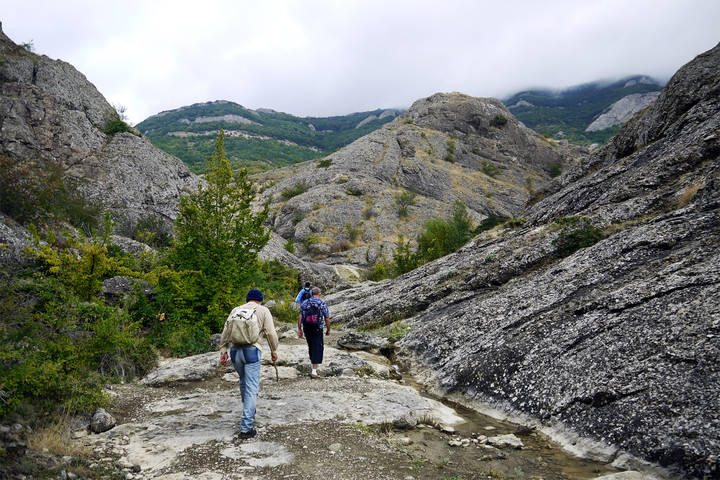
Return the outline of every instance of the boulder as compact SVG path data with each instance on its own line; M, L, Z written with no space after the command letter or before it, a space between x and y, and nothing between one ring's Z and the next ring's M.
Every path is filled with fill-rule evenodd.
M158 368L150 373L140 380L140 384L157 387L178 382L188 382L199 381L207 379L214 375L219 367L219 356L217 352L211 352L178 359L162 359Z
M497 448L504 448L521 449L524 445L520 438L517 437L513 434L506 434L490 437L488 437L486 443Z
M91 421L89 428L94 433L102 433L107 431L115 427L116 421L114 417L104 410L105 409L99 408L94 414Z
M129 297L138 288L146 295L150 295L154 292L145 281L122 276L115 276L103 281L102 292L107 302L113 304L117 304L121 303Z

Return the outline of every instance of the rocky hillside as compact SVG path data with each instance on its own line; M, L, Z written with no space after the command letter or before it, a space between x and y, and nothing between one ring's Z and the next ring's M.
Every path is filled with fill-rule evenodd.
M396 117L401 112L393 109L369 111L334 117L300 117L267 109L252 110L233 102L220 100L214 102L200 103L160 113L150 117L137 125L138 129L158 147L184 161L194 172L201 173L206 169L205 159L212 151L213 142L220 127L226 132L225 147L231 161L236 167L245 166L252 172L263 171L320 157L329 152L345 146L356 139L373 131Z
M41 175L47 171L59 172L62 179L73 191L82 193L82 200L110 210L117 219L133 223L151 216L167 223L175 217L179 196L195 188L198 180L182 162L156 148L146 139L128 132L110 134L104 132L117 115L114 109L88 80L70 64L32 53L14 43L0 31L0 154L5 168L22 168L23 175Z
M526 125L540 133L558 138L565 138L578 143L604 143L618 131L619 127L633 115L653 101L662 88L662 84L646 76L631 76L612 82L595 82L557 91L545 89L530 90L517 93L504 100L511 112Z
M412 328L400 345L407 359L422 366L416 369L428 385L470 404L487 405L536 418L542 428L553 426L600 442L609 457L624 452L665 466L687 478L720 478L720 412L717 401L720 396L720 268L720 45L698 57L676 73L653 105L631 120L609 144L553 183L543 200L521 213L529 219L521 231L498 230L480 236L460 251L426 265L395 280L361 286L327 298L336 313L333 320L358 325L379 325L400 321Z
M383 258L390 259L400 235L413 239L419 234L425 220L449 217L455 201L463 202L476 223L489 215L517 217L535 192L549 181L552 173L572 165L583 153L563 149L521 125L499 101L452 93L435 95L415 102L410 109L394 121L325 158L255 176L254 180L261 185L260 202L270 202L272 227L284 239L292 241L298 254L332 264L344 263L367 268Z

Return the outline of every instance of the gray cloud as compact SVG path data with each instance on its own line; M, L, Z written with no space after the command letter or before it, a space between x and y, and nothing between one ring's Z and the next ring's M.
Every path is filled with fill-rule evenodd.
M686 62L719 42L720 3L715 0L691 0L495 1L366 1L348 2L318 1L128 1L120 2L2 0L3 30L18 43L33 39L37 52L70 62L83 72L111 102L127 106L131 121L137 122L156 112L196 102L219 99L232 100L252 108L268 107L301 115L331 115L383 107L407 106L414 100L438 91L459 91L480 96L502 96L530 86L562 87L599 79L641 73L665 79Z

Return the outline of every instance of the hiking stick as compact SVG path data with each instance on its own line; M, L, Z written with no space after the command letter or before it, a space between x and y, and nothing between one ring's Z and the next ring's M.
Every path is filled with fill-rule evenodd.
M279 375L277 366L275 362L273 360L272 364L275 370L276 376L276 382L279 383Z

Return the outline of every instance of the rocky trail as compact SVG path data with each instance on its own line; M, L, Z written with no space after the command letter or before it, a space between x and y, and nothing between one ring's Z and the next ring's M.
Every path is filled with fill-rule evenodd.
M92 450L90 469L106 469L114 478L179 480L250 479L499 479L509 478L558 479L634 479L653 478L637 472L623 472L608 464L571 456L532 429L494 419L424 395L409 378L401 376L385 357L364 351L348 351L337 348L337 338L343 333L333 332L326 346L320 380L310 379L306 345L284 326L277 370L264 360L256 419L257 437L244 440L238 438L241 403L233 368L219 366L217 351L181 359L163 359L159 368L140 381L113 387L109 413L115 417L116 427L99 434L87 434L85 429L74 432L75 441Z

